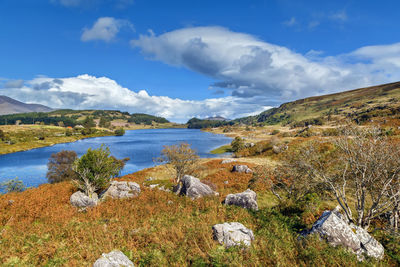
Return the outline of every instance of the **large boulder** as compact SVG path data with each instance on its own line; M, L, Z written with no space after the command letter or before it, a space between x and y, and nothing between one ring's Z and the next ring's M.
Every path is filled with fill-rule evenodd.
M363 228L348 223L344 220L344 216L340 214L337 210L332 211L325 211L314 224L311 229L306 235L317 233L329 243L333 246L337 246L340 245L350 249L353 253L357 254L358 258L362 261L364 253L371 257L381 259L384 254L384 247L376 240Z
M134 266L133 262L129 260L129 258L120 251L116 250L113 251L107 254L103 252L102 256L98 259L96 261L93 265L93 267L123 267L121 266L128 267L132 267Z
M201 182L200 181L199 179L189 175L185 175L182 179L181 181L182 183L182 187L180 191L180 194L185 195L191 198L191 199L195 199L206 196L212 196L219 195L218 193L214 191L207 185Z
M79 208L86 208L96 206L98 202L98 199L97 194L94 193L92 197L87 196L86 194L80 191L77 191L71 195L70 200L71 205L72 205Z
M241 193L234 194L230 194L226 196L225 201L224 200L225 205L234 205L248 209L254 210L258 210L257 198L257 194L253 191L249 189L247 189L247 190Z
M252 173L253 171L246 165L234 165L232 171L232 172L247 173Z
M230 223L217 224L212 227L214 239L218 241L219 243L224 245L227 248L234 246L241 246L239 245L249 246L251 245L251 241L254 240L254 235L252 231L240 223L236 222L232 222Z
M138 184L134 182L120 181L122 182L116 181L112 181L108 189L103 193L101 197L104 199L105 198L110 197L114 199L130 198L138 196L141 192L139 184Z

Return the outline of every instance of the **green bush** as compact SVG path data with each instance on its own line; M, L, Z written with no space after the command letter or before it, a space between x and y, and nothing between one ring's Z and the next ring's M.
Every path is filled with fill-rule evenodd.
M232 150L233 152L237 152L244 148L244 143L243 139L239 137L235 137L235 138L231 143Z
M15 192L21 192L25 190L26 188L22 181L18 178L14 178L16 179L13 179L0 183L0 192L6 193Z
M75 180L78 186L78 188L85 192L90 197L97 191L105 188L112 178L117 176L125 165L125 160L119 160L114 157L110 155L110 151L109 148L103 145L97 149L93 149L89 148L86 153L80 158L75 161L72 168L77 173L77 177Z
M125 130L122 128L115 130L114 133L116 136L123 136L125 134Z

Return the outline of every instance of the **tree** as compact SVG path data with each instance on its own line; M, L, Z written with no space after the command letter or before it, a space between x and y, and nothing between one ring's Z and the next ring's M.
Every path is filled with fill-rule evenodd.
M114 134L117 136L123 136L125 134L125 130L122 128L120 128L116 130L115 129Z
M96 123L94 121L92 117L88 116L87 116L83 122L84 123L82 123L85 128L91 128L96 127Z
M14 179L13 179L0 183L0 192L6 193L17 192L21 192L25 190L26 188L22 181L20 179L16 178Z
M99 126L103 128L109 128L111 126L111 122L107 118L102 116L99 121Z
M390 210L394 211L393 215L398 217L398 202L400 195L399 181L400 169L400 146L398 142L383 135L379 129L371 128L362 130L349 126L342 130L342 136L332 140L334 147L329 150L320 150L321 143L312 143L300 153L297 162L291 166L295 170L307 170L313 182L325 184L334 195L337 201L343 210L348 220L366 229L370 226L371 221ZM351 206L352 202L348 199L355 199L354 209L358 215L353 216Z
M232 150L233 152L237 152L244 148L244 143L243 139L239 137L235 137L235 138L231 143Z
M76 159L77 159L77 155L75 151L69 151L63 150L59 152L52 154L47 165L48 169L46 176L50 184L51 183L55 183L63 181L76 179L77 177L76 173L72 170L72 166Z
M103 188L110 182L110 180L118 175L124 166L127 159L119 160L114 157L110 155L110 151L109 148L102 145L99 149L94 149L88 148L87 153L75 161L72 168L77 174L77 178L74 180L79 188L87 195L91 198L94 193Z
M176 192L179 193L182 186L181 184L181 180L184 175L192 175L198 166L199 157L196 152L196 151L191 148L189 144L185 143L182 143L178 145L164 146L164 148L161 152L161 157L157 159L159 163L167 163L169 167L171 167L175 174L175 181L177 186L176 188Z

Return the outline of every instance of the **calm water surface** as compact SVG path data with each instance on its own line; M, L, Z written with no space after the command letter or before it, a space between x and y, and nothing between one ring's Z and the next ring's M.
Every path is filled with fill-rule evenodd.
M150 130L138 130L126 131L125 135L121 137L114 136L93 138L81 140L72 143L58 144L57 145L4 155L0 155L0 182L18 177L29 187L36 186L46 182L47 162L52 153L56 153L62 150L75 150L79 156L84 154L88 148L97 148L104 144L110 148L111 154L118 158L130 158L122 172L122 175L134 172L155 165L153 159L160 156L160 152L164 145L171 145L183 142L191 144L201 157L215 157L208 152L220 146L231 142L231 138L226 137L222 135L218 135L191 129L152 129Z

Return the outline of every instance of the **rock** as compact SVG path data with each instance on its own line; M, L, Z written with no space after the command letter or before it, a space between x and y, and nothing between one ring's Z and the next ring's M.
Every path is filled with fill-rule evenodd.
M356 234L362 245L362 248L366 254L370 257L373 257L378 259L382 259L384 255L384 247L375 239L364 229L361 227L354 225L350 225L351 228L355 230Z
M153 184L149 185L150 189L153 189L159 186L159 184Z
M218 193L214 191L207 185L201 182L200 181L199 179L189 175L185 175L182 179L181 181L182 183L182 187L180 191L180 194L185 195L191 198L191 199L195 199L206 196L210 196L219 195Z
M113 251L107 254L103 253L101 257L97 259L93 266L94 267L118 267L122 266L127 267L132 267L134 266L133 262L129 260L129 258L120 251L116 250Z
M122 182L116 181L112 181L111 184L107 190L103 193L102 194L101 198L104 199L108 197L110 197L114 199L129 198L135 197L139 195L141 191L140 187L137 183L133 182L121 181Z
M281 148L275 145L272 147L272 151L276 154L282 153L281 152Z
M306 235L310 234L317 233L329 243L333 246L337 246L340 245L350 249L353 253L357 254L359 260L362 260L364 253L371 257L381 259L384 254L384 249L382 245L370 235L367 231L362 228L346 222L343 215L336 210L332 211L325 211L314 224L311 229Z
M236 162L236 160L234 159L225 159L221 161L221 164L226 164L234 162Z
M229 181L224 181L224 184L229 184Z
M234 246L242 245L249 246L251 245L251 241L255 239L252 231L240 223L236 222L232 222L230 223L217 224L212 227L214 239L218 241L219 243L224 245L227 248Z
M151 177L150 177L145 180L147 181L152 181L156 179L152 177Z
M13 205L14 201L15 200L8 200L8 205L11 205L9 206Z
M247 173L252 173L252 170L246 165L234 165L232 171L232 172Z
M241 193L227 195L227 196L224 201L225 205L234 205L248 209L256 210L257 212L258 208L257 199L257 194L253 191L249 189L247 189L247 190Z
M98 199L97 194L94 193L92 197L93 198L91 198L84 193L80 191L77 191L71 195L70 200L71 205L81 208L93 207L97 205L98 201Z

